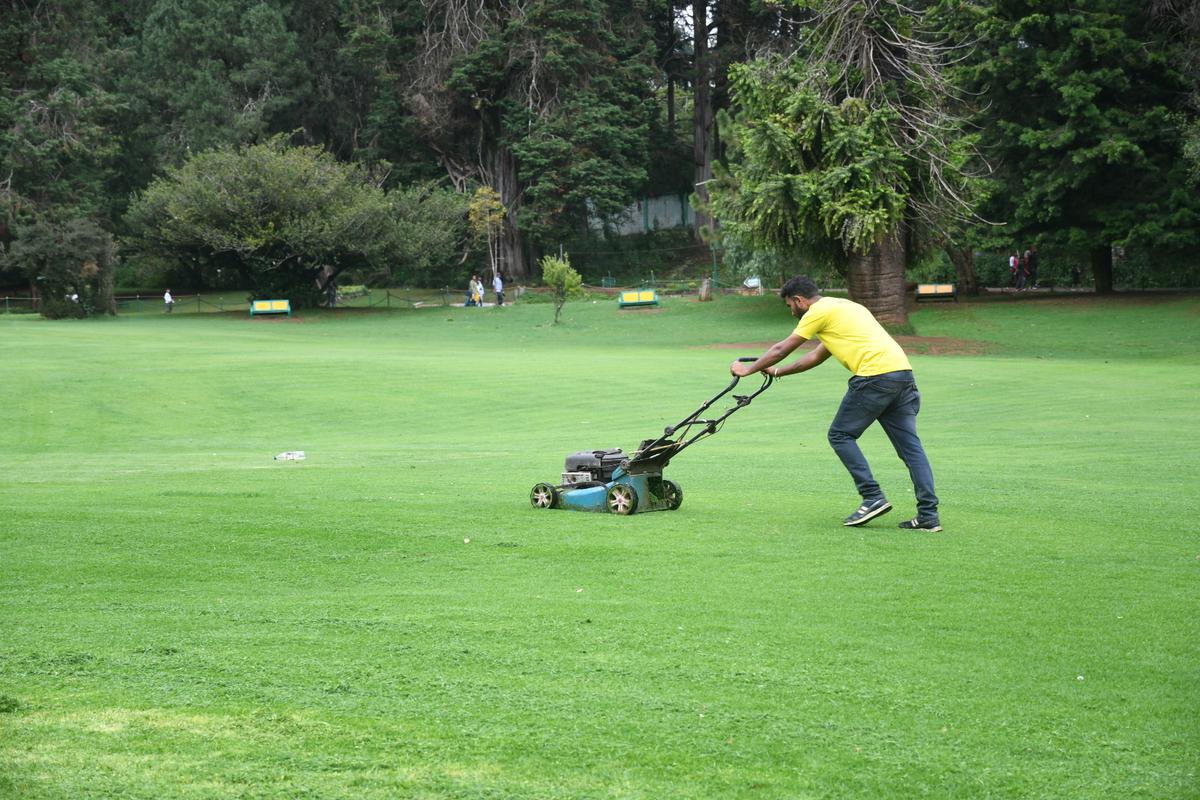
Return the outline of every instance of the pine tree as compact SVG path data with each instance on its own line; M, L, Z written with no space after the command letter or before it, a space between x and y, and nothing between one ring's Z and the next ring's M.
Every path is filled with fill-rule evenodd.
M1116 245L1179 247L1195 244L1200 226L1200 202L1187 183L1187 162L1183 159L1182 106L1189 87L1176 67L1175 46L1152 26L1144 3L1134 0L997 0L982 31L985 54L977 72L978 87L987 91L988 106L981 125L985 144L996 157L1003 186L984 216L1010 223L1011 235L1090 255L1097 292L1113 289L1112 247Z

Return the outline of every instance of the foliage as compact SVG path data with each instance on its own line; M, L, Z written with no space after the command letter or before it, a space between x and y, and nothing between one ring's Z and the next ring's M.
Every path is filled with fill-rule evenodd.
M621 212L645 183L651 78L649 32L639 3L634 0L542 0L524 6L465 0L427 5L424 47L412 57L407 101L427 140L460 188L473 180L496 189L508 213L500 247L505 271L518 278L526 274L521 237L528 235L537 245L550 245L585 225L589 212L607 217Z
M372 268L360 270L363 278L374 285L406 285L430 287L456 283L456 272L463 259L462 255L468 244L467 216L470 202L466 196L431 180L423 183L396 188L386 194L398 227L392 257L382 257L382 269L377 261Z
M1103 264L1112 246L1191 248L1200 243L1200 197L1189 184L1179 121L1187 85L1174 63L1175 45L1154 35L1144 4L1136 0L1095 0L1082 6L1062 0L1035 3L1001 2L990 5L991 13L979 27L982 51L975 78L977 87L987 93L987 107L980 120L985 143L1001 165L1000 186L985 216L1011 223L1002 234L1011 243L1033 240L1100 257ZM1097 276L1099 288L1111 286L1111 274Z
M52 0L40 4L14 3L0 14L0 252L9 251L0 261L0 285L23 279L43 298L38 308L47 316L78 316L112 312L111 272L113 268L112 211L120 149L116 128L128 99L111 90L111 78L119 60L101 1L60 2ZM79 294L79 303L62 300L65 294Z
M291 27L279 2L240 3L229 0L153 0L140 25L137 46L121 84L123 94L130 98L135 148L145 156L142 168L181 164L189 155L217 147L259 141L295 121L289 113L306 93L312 76L305 68L300 37Z
M579 273L571 267L569 255L564 254L561 258L548 255L541 260L542 281L551 291L555 306L554 324L558 324L563 306L568 300L582 296L582 279Z
M713 209L731 238L781 252L805 249L835 260L845 251L866 249L897 226L904 215L910 182L904 153L891 142L889 129L898 119L888 108L870 108L859 98L848 98L837 104L824 99L813 86L809 70L800 62L773 60L737 65L731 70L731 85L738 110L736 116L726 119L726 140L730 149L730 165L713 193Z
M116 314L113 293L116 247L112 237L92 219L76 218L60 224L44 219L17 227L15 240L4 255L4 261L12 268L19 270L40 295L39 309L43 315L51 318L91 316L97 314Z
M199 153L153 182L129 211L144 250L193 263L202 271L211 272L224 268L235 271L255 298L286 297L299 307L318 305L329 282L348 269L358 274L386 274L389 262L403 241L396 207L362 169L340 162L318 148L288 147L284 138L277 137L263 144L240 149L225 148Z
M826 266L845 262L850 296L868 307L882 322L905 324L904 269L920 257L919 239L971 214L976 195L973 141L964 133L960 96L949 77L955 46L935 40L932 15L916 12L896 0L865 4L852 0L796 1L813 13L813 22L791 51L730 68L731 96L735 113L723 118L730 165L719 173L711 209L741 244L786 253L800 250Z
M468 223L473 239L486 245L492 276L499 272L499 253L498 240L503 230L503 224L507 211L501 201L500 194L491 187L482 186L477 188L468 206Z

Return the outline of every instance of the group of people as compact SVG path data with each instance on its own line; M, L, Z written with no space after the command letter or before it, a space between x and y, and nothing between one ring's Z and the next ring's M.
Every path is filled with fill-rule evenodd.
M476 273L471 276L468 287L464 307L480 307L484 306L485 286L480 276ZM505 277L501 272L495 271L492 283L496 306L503 306L505 297L504 288Z
M1011 275L1011 286L1017 291L1038 288L1038 254L1036 245L1025 250L1023 254L1016 250L1009 256L1009 263Z

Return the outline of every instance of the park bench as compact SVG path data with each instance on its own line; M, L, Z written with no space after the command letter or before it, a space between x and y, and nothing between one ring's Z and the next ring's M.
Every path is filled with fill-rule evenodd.
M290 318L291 314L290 301L283 298L283 300L255 300L251 302L250 312L251 316L265 314L277 314L286 313Z
M915 297L917 301L930 300L939 300L944 299L957 300L956 291L956 284L952 283L931 283L927 284L918 284L916 288Z
M640 290L633 290L623 291L619 294L618 299L619 308L646 306L659 306L659 300L656 290L642 289Z

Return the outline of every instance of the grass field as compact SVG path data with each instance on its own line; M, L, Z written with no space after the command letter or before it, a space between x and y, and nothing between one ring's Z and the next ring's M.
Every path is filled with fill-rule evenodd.
M897 511L860 530L839 525L859 500L824 436L848 376L834 362L779 384L667 469L686 494L680 511L619 517L531 509L529 487L556 478L569 451L634 446L724 386L729 362L789 333L790 321L777 298L722 298L712 305L672 299L659 311L617 311L614 303L572 303L556 327L551 307L353 311L251 320L243 314L151 315L75 323L0 317L0 403L6 423L0 457L0 798L1200 798L1200 431L1200 296L942 304L915 312L914 364L924 397L921 430L939 483L944 533L907 535L894 527L914 512L911 485L881 431L869 430L862 444ZM305 462L273 462L285 450L306 450Z

